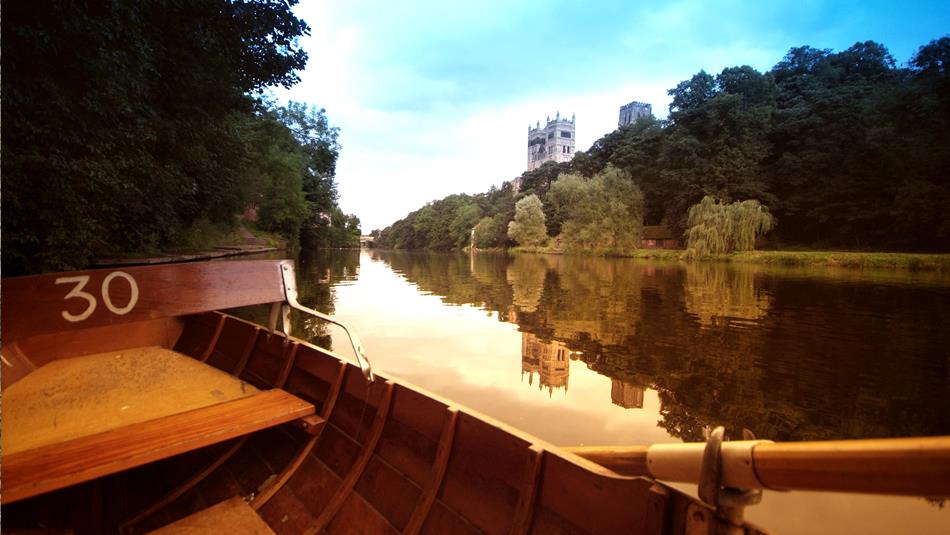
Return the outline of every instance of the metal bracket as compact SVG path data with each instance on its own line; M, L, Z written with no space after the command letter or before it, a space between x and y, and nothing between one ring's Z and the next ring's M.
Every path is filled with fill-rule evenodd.
M345 332L348 337L364 377L371 383L375 378L370 362L366 356L359 338L352 332L347 325L329 316L304 306L298 302L298 297L295 274L292 261L285 261L280 263L286 303L282 305L284 331L289 337L290 333L290 318L289 314L291 308L298 310L319 319L338 326ZM271 321L272 326L276 326L276 313L272 311Z
M701 500L715 508L717 516L726 523L720 525L722 533L742 533L743 515L744 507L759 503L762 498L762 489L739 489L723 486L722 447L725 432L724 427L720 426L713 430L707 441L704 449L698 489L698 495ZM744 438L753 439L750 431Z

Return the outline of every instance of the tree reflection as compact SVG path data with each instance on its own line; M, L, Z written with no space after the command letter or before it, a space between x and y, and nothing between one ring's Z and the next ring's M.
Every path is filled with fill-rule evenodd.
M334 285L342 281L356 280L359 274L360 250L330 250L320 249L302 255L299 259L297 277L298 300L303 305L329 315L335 313L335 298ZM292 323L295 335L321 347L332 349L332 340L327 323L304 314L292 314Z
M703 326L711 326L725 322L737 320L759 320L767 316L771 303L771 298L763 289L755 287L755 273L748 269L733 269L717 264L697 262L690 262L685 267L686 274L685 289L685 305L687 311L697 317Z
M745 427L764 439L787 440L933 435L950 433L946 400L950 398L950 366L945 349L950 345L950 291L945 286L901 287L830 278L789 277L759 268L713 264L683 265L588 257L478 254L462 256L380 252L373 253L422 290L442 296L447 303L476 305L497 313L500 320L516 323L523 333L522 370L532 383L536 374L542 387L560 388L554 373L543 377L540 356L561 347L592 370L612 379L610 399L619 406L638 406L638 389L656 388L661 405L659 425L683 440L702 440L708 427L724 424L734 437Z
M547 267L542 257L534 256L519 255L514 257L511 263L507 266L506 279L512 290L512 297L513 305L523 312L532 312L536 310L542 296ZM471 255L477 257L484 255Z

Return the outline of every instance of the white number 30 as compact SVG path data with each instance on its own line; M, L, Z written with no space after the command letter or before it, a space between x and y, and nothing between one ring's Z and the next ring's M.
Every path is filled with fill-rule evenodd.
M137 303L139 295L139 290L136 282L132 276L122 271L117 271L111 273L104 278L101 289L102 300L109 311L117 315L124 315L131 311ZM63 299L79 298L85 300L88 304L86 309L79 314L73 314L65 310L61 311L63 318L71 322L77 322L85 320L95 311L97 304L96 298L90 293L83 291L90 278L88 275L69 277L61 277L54 280L55 284L67 284L72 283L76 285ZM125 279L130 285L130 297L128 303L123 307L117 307L113 304L109 290L111 282L118 277Z

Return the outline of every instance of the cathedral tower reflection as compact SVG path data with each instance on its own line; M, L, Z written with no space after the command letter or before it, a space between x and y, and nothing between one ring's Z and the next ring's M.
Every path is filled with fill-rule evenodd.
M569 356L571 352L564 343L556 340L545 341L531 333L522 332L522 379L527 372L529 385L533 384L534 374L538 373L539 383L539 389L548 388L549 396L553 396L553 391L562 387L567 391L569 379Z
M645 389L643 387L623 381L619 379L612 379L611 392L611 399L614 404L627 409L632 408L643 408L643 401Z

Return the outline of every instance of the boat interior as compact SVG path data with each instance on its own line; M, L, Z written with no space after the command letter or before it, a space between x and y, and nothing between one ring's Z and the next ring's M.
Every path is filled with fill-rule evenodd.
M62 305L69 283L85 277L91 289L111 275L93 271L71 277L36 276L3 281L3 460L2 516L4 532L95 533L382 533L702 533L716 524L710 507L647 478L623 476L407 384L378 375L327 350L215 310L253 304L286 303L285 261L223 262L228 273L211 275L189 265L125 269L130 284L102 284L102 306L84 322L68 320L83 313L83 291Z

